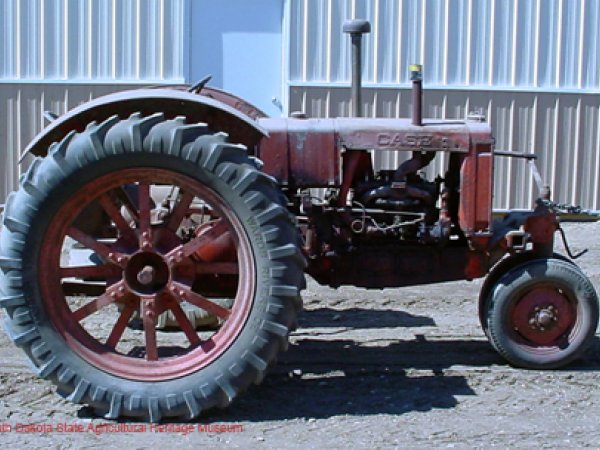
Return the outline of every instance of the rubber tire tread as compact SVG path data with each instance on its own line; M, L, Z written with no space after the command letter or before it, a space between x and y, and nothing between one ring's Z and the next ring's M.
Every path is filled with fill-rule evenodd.
M304 270L306 263L298 245L300 238L294 217L286 208L275 179L257 170L257 164L242 145L229 144L224 133L211 134L205 124L186 124L184 116L168 120L161 114L146 116L136 113L124 121L115 116L99 124L92 121L82 133L71 132L61 141L50 146L47 158L37 158L20 180L20 188L8 197L0 231L0 305L6 312L4 327L11 340L25 351L38 375L54 383L59 393L71 401L90 405L97 413L113 419L124 417L156 422L166 417L189 420L214 407L225 407L251 384L260 382L280 351L286 349L288 334L295 325L297 313L301 306L300 290L305 287ZM151 382L124 379L102 371L85 361L67 346L44 313L37 283L37 265L44 229L56 211L82 179L91 180L112 170L139 166L160 167L166 166L210 184L231 206L246 229L257 267L268 274L268 281L264 276L258 281L253 306L246 324L230 347L215 361L198 371L174 380ZM257 251L259 243L265 251ZM251 222L254 232L246 224Z
M485 335L489 338L487 323L487 316L492 292L499 279L506 273L512 269L522 264L536 259L540 259L540 256L530 252L507 256L496 263L489 272L484 281L479 293L478 302L478 316L481 328ZM565 256L558 253L553 253L552 258L558 259L574 265L574 262Z
M598 323L599 313L598 298L592 283L573 262L562 259L546 258L526 262L512 269L499 278L491 292L489 306L487 313L487 333L492 346L512 365L525 368L542 370L559 368L567 365L580 357L592 343ZM517 342L508 328L508 316L511 306L515 300L538 283L550 283L570 292L577 300L577 328L569 345L564 348L557 348L544 354L530 351L526 346Z

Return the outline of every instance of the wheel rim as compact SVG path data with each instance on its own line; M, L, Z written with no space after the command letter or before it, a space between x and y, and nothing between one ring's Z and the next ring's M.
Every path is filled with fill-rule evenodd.
M532 347L561 347L567 344L569 338L577 324L577 306L575 297L566 290L548 285L541 285L529 290L521 296L515 303L510 314L510 321L511 329L518 335L520 343Z
M151 168L120 169L85 184L64 203L50 221L43 238L38 269L38 279L45 311L55 328L74 352L98 368L115 375L139 381L165 380L181 377L205 367L224 353L238 336L251 311L255 288L255 268L250 245L241 222L217 193L198 181L170 170ZM233 292L231 308L222 306L216 299L204 296L194 282L198 274L226 283ZM107 238L100 239L83 230L90 203L98 204L111 220L112 226ZM220 325L217 330L198 332L182 310L182 301L218 317ZM61 257L73 240L102 260L101 265L61 264ZM163 216L152 206L154 192L166 186L177 193L177 199ZM215 253L211 247L213 242L224 241L223 236L235 246L233 260L202 260L201 255ZM193 204L202 204L201 225L196 233L181 237L181 225L194 211ZM167 334L157 330L157 317L168 310L175 316L180 332ZM99 291L93 300L74 299L68 295L74 280ZM142 330L132 330L128 325L137 313L140 317Z

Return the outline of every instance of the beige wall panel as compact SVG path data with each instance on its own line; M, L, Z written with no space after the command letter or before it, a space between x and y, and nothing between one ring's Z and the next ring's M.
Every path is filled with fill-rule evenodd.
M44 111L50 111L61 114L91 99L114 92L138 87L140 85L116 85L106 84L102 85L84 84L68 85L68 84L0 83L0 170L3 175L0 185L0 203L4 203L6 195L17 187L19 175L25 170L26 163L19 166L18 161L23 150L34 137L47 123L43 117Z

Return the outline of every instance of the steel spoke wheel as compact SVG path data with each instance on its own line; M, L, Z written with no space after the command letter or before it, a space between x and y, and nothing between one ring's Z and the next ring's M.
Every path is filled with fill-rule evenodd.
M205 124L186 124L183 118L167 120L159 114L146 117L137 114L124 121L114 117L101 124L92 123L80 134L72 133L50 149L48 158L36 160L22 181L20 190L8 198L0 240L1 304L10 316L6 327L13 341L23 348L40 373L58 386L58 392L74 402L90 404L97 412L111 418L125 416L157 421L164 417L193 418L206 409L225 406L252 383L259 383L279 351L285 348L300 305L299 291L304 287L304 261L298 248L298 232L273 179L259 172L243 147L227 143L225 134L210 134ZM198 327L197 317L210 318L210 327Z
M598 322L598 300L593 286L587 277L572 263L558 259L549 258L533 260L518 266L501 276L491 291L486 313L489 338L495 349L511 363L518 366L540 369L561 367L581 356L593 339Z
M42 298L52 324L75 351L92 364L111 373L134 379L161 380L193 372L210 363L232 343L251 310L254 287L254 266L250 245L238 218L229 211L221 198L198 181L164 169L124 169L98 178L80 188L57 212L44 235L41 250L46 262L39 270ZM194 290L196 261L217 280L224 269L229 276L229 291L234 293L230 309ZM79 230L87 204L99 204L110 219L115 236L99 239ZM219 328L212 333L198 333L182 308L185 303L215 316L220 322ZM102 262L97 265L61 265L60 260L74 245L83 250L87 249ZM84 285L87 279L93 279L99 295L92 300L82 297L69 297L65 291L76 281ZM152 220L156 193L162 190L177 193L163 218ZM182 334L157 331L157 318L168 310L172 313ZM194 237L181 226L187 215L202 224L203 232ZM136 207L128 210L118 196L126 187L136 194L130 201ZM232 261L219 261L219 240L231 241L232 248L221 252L225 258L233 253ZM127 325L135 313L140 319L144 329L138 332L128 330ZM200 205L206 213L192 215L188 213L192 203ZM211 252L217 262L201 261L200 257ZM133 219L129 222L120 211L126 211Z

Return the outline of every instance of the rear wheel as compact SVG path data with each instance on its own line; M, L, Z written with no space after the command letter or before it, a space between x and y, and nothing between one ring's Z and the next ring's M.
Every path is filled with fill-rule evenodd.
M572 263L557 259L549 258L533 260L515 267L499 278L491 291L486 311L488 336L495 349L512 364L526 368L545 369L561 367L580 357L592 342L598 322L598 300L593 286L587 277Z
M121 122L115 117L99 125L92 122L82 134L73 133L51 149L48 158L36 160L17 191L7 201L1 240L2 304L8 312L7 330L16 344L22 346L42 376L55 382L60 393L75 402L87 403L107 417L130 416L156 421L164 417L194 418L204 409L228 404L252 382L258 383L280 350L285 347L300 304L299 291L304 286L303 259L297 245L297 230L274 181L258 171L242 146L227 144L225 134L209 134L204 124L187 125L183 118L166 120L159 114L148 117L134 116ZM212 328L198 331L194 318L211 316ZM130 327L134 318L141 326Z

